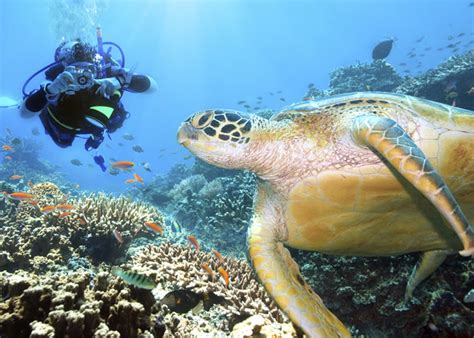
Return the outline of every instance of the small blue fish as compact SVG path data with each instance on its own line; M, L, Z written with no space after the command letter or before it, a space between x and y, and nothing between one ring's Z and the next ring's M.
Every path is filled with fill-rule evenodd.
M95 155L97 156L94 156L94 160L96 164L100 166L101 169L104 173L107 169L107 167L105 165L105 161L103 157L104 156L99 155Z

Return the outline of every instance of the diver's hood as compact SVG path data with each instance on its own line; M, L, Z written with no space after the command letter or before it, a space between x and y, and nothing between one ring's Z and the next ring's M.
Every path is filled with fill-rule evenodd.
M73 47L79 43L79 41L70 41L61 46L58 47L55 52L55 56L54 57L56 62L62 61L67 63L69 64L74 62L73 55Z

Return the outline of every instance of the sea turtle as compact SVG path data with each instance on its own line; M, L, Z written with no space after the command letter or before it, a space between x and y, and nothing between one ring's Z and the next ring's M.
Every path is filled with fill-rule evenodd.
M366 92L342 95L291 105L269 119L229 110L208 110L194 114L181 125L178 132L178 141L199 158L218 167L250 170L259 177L252 221L248 231L249 257L261 282L279 306L295 324L311 337L351 336L349 331L324 305L321 299L305 282L285 246L336 255L389 256L419 251L423 253L420 262L414 269L407 284L406 299L410 297L415 287L441 264L448 254L458 251L465 256L474 255L474 232L470 222L474 222L474 112L404 95Z

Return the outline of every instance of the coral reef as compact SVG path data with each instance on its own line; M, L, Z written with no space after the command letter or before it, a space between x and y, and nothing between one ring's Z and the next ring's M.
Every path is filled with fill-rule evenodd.
M233 176L221 177L208 181L201 175L194 175L184 180L173 188L170 192L175 210L174 216L183 224L189 225L188 230L200 238L205 238L207 242L221 250L227 246L229 237L240 241L233 251L240 252L244 251L246 229L251 216L254 190L255 190L254 176L249 173L241 173Z
M31 138L16 137L9 132L4 136L0 137L0 143L11 146L13 150L6 152L2 152L2 156L0 168L0 178L7 178L14 174L19 174L27 178L26 180L35 182L47 180L63 184L67 183L62 173L58 172L59 167L40 158L39 153L43 145ZM18 185L26 185L26 182L17 182Z
M363 63L342 67L330 73L330 86L328 90L323 92L325 96L346 93L361 91L391 91L401 84L403 79L390 64L383 60L376 60L369 64ZM320 97L323 93L312 87L306 95L306 97Z
M35 197L31 200L17 202L4 198L0 202L3 206L0 221L5 225L0 228L1 267L9 270L32 267L39 270L49 268L51 264L64 265L70 258L87 257L95 261L113 261L122 257L131 241L137 233L141 236L147 233L138 231L144 227L144 221L153 221L163 225L163 216L155 209L145 204L133 202L123 197L114 197L101 194L84 195L76 199L68 199L68 195L63 193L57 186L51 183L42 183L31 186L29 192ZM53 207L62 204L67 211L55 209L45 213L44 208ZM122 244L118 243L113 232L118 232L123 240Z
M286 318L257 281L254 273L247 262L224 256L222 262L214 255L200 251L197 252L194 248L168 243L163 243L159 246L148 246L132 258L131 265L135 271L145 273L159 283L159 287L154 292L158 300L165 294L173 290L190 290L199 294L213 294L224 299L222 303L215 304L207 311L199 311L199 317L208 321L208 325L202 326L199 320L190 321L189 314L180 314L170 311L166 305L162 305L158 314L166 328L167 332L174 335L208 334L214 332L222 332L227 334L233 330L235 324L257 314L263 318L266 325L281 333L283 329L283 322L291 326ZM218 272L218 267L222 267L229 273L230 281L228 287ZM212 271L212 275L203 268L201 264L207 264Z
M325 90L320 90L312 86L309 88L303 99L317 99L337 94L348 93L360 91L378 91L395 92L424 98L435 101L457 106L462 108L474 110L474 101L473 94L468 92L474 85L474 49L462 55L454 55L434 69L415 77L406 76L402 78L389 63L382 60L377 60L369 64L361 63L337 69L330 74L330 87Z
M394 90L396 92L424 98L448 104L454 104L462 108L474 110L474 99L473 95L467 92L474 86L474 49L462 55L456 55L451 57L445 62L441 64L436 68L416 77L408 78Z
M153 292L133 287L102 269L94 273L83 271L72 273L47 273L40 275L19 270L14 274L4 271L0 273L0 287L4 298L0 302L0 336L11 337L85 336L158 337L163 336L167 337L195 335L231 335L239 338L242 332L271 333L279 336L283 333L294 334L293 327L276 306L256 280L253 272L246 262L230 258L219 261L215 256L176 244L164 243L160 247L149 246L137 254L130 263L134 270L154 279L159 285ZM160 304L160 298L153 297L180 288L190 289L200 293L214 292L225 300L206 310L194 311L182 314L173 312L165 305ZM229 287L217 275L217 266L225 268L231 274ZM206 262L216 274L211 276L199 266ZM248 318L248 322L240 323Z
M474 333L474 328L470 323L474 323L474 306L462 303L463 296L474 286L474 260L452 256L430 277L415 290L413 299L405 308L403 301L407 280L419 255L406 255L395 257L369 258L359 257L338 257L292 250L293 258L298 262L307 281L322 298L327 306L335 312L344 323L358 328L359 334L377 337L381 336L390 337L399 336L401 328L405 337L427 337L436 336L471 337Z
M245 250L246 230L251 217L253 200L255 189L255 177L252 173L226 170L211 166L197 159L192 168L186 169L178 165L166 176L160 176L150 183L141 191L137 189L132 191L132 196L146 200L153 204L165 213L170 215L180 223L186 232L191 233L211 246L228 254L231 253L237 257L243 257ZM175 178L177 169L181 173L185 173L180 180ZM229 237L233 238L232 244L228 242Z
M125 288L115 279L108 278L108 273L104 272L99 273L95 277L85 272L70 274L45 274L41 276L23 271L17 271L14 275L7 272L0 272L0 286L4 297L0 304L0 336L5 337L85 337L95 336L106 337L153 337L153 328L150 318L151 309L150 304L151 294Z

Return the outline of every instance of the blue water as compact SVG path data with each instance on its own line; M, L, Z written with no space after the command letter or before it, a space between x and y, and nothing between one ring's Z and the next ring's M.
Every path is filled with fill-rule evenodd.
M154 77L160 89L154 95L125 94L123 101L131 116L117 133L99 149L106 158L149 162L154 170L151 174L139 167L138 172L147 180L157 173L164 173L175 163L191 162L182 158L189 154L176 143L176 131L181 121L195 111L211 107L238 108L237 101L246 100L254 106L258 96L263 96L263 107L278 109L285 105L279 98L284 97L287 103L299 101L304 96L308 83L313 83L320 89L328 88L329 72L341 66L371 61L371 50L376 43L388 37L397 37L394 49L386 60L397 67L400 62L408 62L412 71L424 71L437 65L450 56L448 49L437 53L436 48L449 44L447 37L464 32L470 40L474 31L474 7L468 7L469 0L394 0L298 1L294 0L186 1L109 1L109 9L89 26L92 33L98 23L104 31L104 40L113 41L121 45L126 54L128 66ZM53 60L54 51L59 41L53 23L60 23L68 14L49 11L52 1L2 0L0 4L0 95L21 99L21 87L28 76ZM125 175L113 176L101 172L98 167L73 167L69 160L76 158L85 163L93 163L92 154L84 152L82 140L78 139L70 149L59 149L45 134L35 139L44 144L42 157L60 166L69 179L80 184L84 188L123 192ZM16 136L29 136L33 127L43 128L38 119L22 120L15 109L2 109L0 113L0 137L8 126ZM406 55L411 47L433 47L422 60L422 68L417 68ZM95 1L77 0L71 2L87 11ZM137 138L130 143L120 138L123 133L131 133ZM140 144L146 152L140 154L133 152L131 146ZM30 85L31 90L43 80L39 77ZM160 148L166 148L163 158L158 158ZM414 43L421 35L425 37L420 44ZM279 91L283 93L270 97L269 92ZM123 142L127 147L118 147L117 142Z

